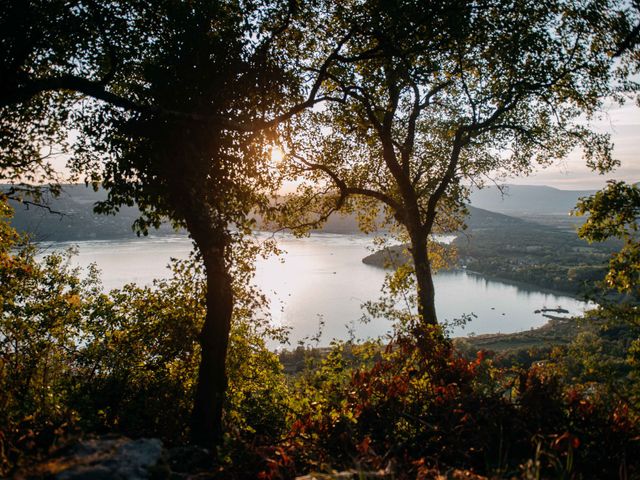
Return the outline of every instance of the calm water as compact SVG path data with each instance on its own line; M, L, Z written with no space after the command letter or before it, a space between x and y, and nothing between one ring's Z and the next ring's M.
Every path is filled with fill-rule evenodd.
M375 320L366 324L358 322L362 315L361 303L378 298L385 273L382 269L363 264L360 260L371 252L371 239L364 236L350 235L315 234L308 238L299 239L289 236L281 236L279 244L287 253L281 258L259 259L255 282L267 295L271 302L271 315L274 322L292 327L291 340L293 345L299 339L313 335L317 332L320 320L324 321L322 344L327 344L333 338L345 338L349 336L348 329L354 327L358 338L377 337L391 330L389 323L382 320ZM554 308L560 306L575 314L583 312L587 304L569 297L556 295L489 280L463 272L441 272L435 278L437 307L440 319L451 321L464 315L474 313L478 317L463 329L458 328L453 332L458 335L521 331L544 324L546 319L533 311L543 307ZM116 288L130 282L145 284L169 274L166 265L171 257L186 258L191 250L191 242L185 237L162 237L111 241L95 241L43 244L43 253L75 246L79 251L73 262L83 267L95 262L101 270L105 289Z

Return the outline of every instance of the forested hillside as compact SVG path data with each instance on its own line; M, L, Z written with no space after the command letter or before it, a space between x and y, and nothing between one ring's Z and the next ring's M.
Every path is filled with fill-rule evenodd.
M576 232L480 209L469 206L470 214L466 221L467 229L459 233L451 245L455 250L458 259L452 267L461 268L484 275L525 283L576 295L586 293L593 287L593 282L603 278L608 260L613 252L620 247L620 242L612 241L605 243L590 244L578 237ZM371 265L384 266L391 257L396 264L407 257L402 254L404 247L398 246L368 256L363 261Z
M99 215L93 211L95 203L106 200L107 194L104 189L95 190L82 184L77 185L64 185L61 195L57 197L45 197L43 203L47 208L30 205L22 205L16 202L10 202L16 213L11 224L18 230L29 234L34 241L53 241L100 240L115 239L135 237L132 225L141 213L137 207L121 206L117 215ZM153 233L162 234L175 233L169 226L165 225L159 231Z
M132 226L141 213L136 206L121 206L116 215L104 215L93 212L95 203L106 200L106 191L101 188L96 191L83 185L64 185L61 196L45 198L46 208L30 205L22 205L16 202L10 202L16 212L11 224L19 231L29 233L34 241L57 241L102 240L129 238L136 236ZM354 215L343 215L335 212L319 230L327 233L352 234L360 232ZM164 235L187 234L184 230L176 231L165 223L158 229L151 229L150 235Z

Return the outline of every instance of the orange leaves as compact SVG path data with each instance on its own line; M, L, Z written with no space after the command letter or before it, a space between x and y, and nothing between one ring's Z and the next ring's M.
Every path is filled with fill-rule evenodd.
M371 443L371 439L368 435L364 437L364 439L356 446L356 450L363 456L369 453Z
M291 433L292 435L296 435L303 434L306 428L306 426L304 422L300 419L296 419L292 425L291 428Z
M409 388L409 384L406 378L396 375L391 380L387 388L386 393L387 397L392 398L406 394Z
M619 432L633 432L637 425L637 418L634 418L634 415L630 411L628 404L620 402L615 409L612 415L612 420L614 428Z
M570 433L571 432L566 431L561 435L556 438L552 443L552 448L559 451L568 451L569 448L576 449L580 446L580 440L577 436Z
M294 468L294 462L292 457L288 455L284 448L279 446L273 448L271 453L274 457L265 457L264 460L267 468L257 473L257 478L260 480L273 480L285 478L290 478L289 472Z

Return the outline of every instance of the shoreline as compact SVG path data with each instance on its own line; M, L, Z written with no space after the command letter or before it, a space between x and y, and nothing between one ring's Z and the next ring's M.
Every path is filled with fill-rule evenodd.
M501 283L521 288L527 290L567 297L586 303L587 303L583 296L573 291L555 289L532 283L503 277L496 275L480 272L458 266L454 266L449 268L444 268L438 271L445 272L466 272L474 276ZM382 265L379 259L383 250L379 250L361 259L363 263L384 270L390 270L394 266L387 267L386 265ZM399 264L408 261L404 255L393 250L390 254L396 256L390 260L395 264ZM435 276L439 273L435 271ZM395 247L386 247L392 249Z
M451 271L466 272L472 275L494 281L518 287L524 287L530 290L534 290L539 292L551 294L558 296L565 296L585 303L589 303L581 296L573 292L553 289L530 283L502 277L495 275L487 274L459 267L449 269L445 271Z

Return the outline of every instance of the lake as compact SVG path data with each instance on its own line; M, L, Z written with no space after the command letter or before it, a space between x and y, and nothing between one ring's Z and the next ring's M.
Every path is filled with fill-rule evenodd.
M360 323L362 302L378 299L385 274L384 270L364 264L360 260L372 252L372 238L362 235L342 235L318 233L301 239L286 234L279 236L279 246L287 252L280 258L273 257L258 260L255 282L269 297L272 322L291 327L291 344L317 333L321 319L324 323L321 345L327 345L333 338L348 339L350 329L355 328L357 339L382 336L390 330L389 322L382 320ZM454 335L463 335L501 332L507 333L525 330L543 325L547 320L533 311L545 307L552 308L561 307L573 314L581 314L588 305L573 298L487 279L461 271L439 272L435 277L437 309L440 321L451 321L464 315L474 313L477 317L463 329L459 327L454 330ZM117 288L127 283L149 284L153 279L168 276L166 266L170 258L186 258L191 250L191 240L182 236L121 239L117 240L45 243L40 245L43 254L75 246L78 252L73 261L77 265L83 267L95 262L101 270L103 283L106 289Z

